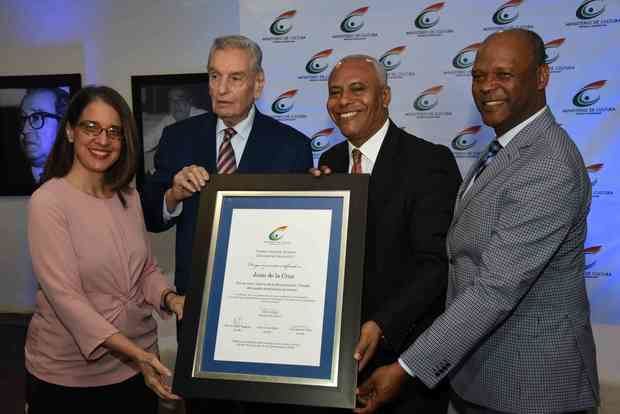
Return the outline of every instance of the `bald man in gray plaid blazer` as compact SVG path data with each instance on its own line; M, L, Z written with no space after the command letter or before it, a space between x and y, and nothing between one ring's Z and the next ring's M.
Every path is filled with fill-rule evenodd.
M598 404L599 390L594 343L584 277L584 245L591 194L591 185L582 159L574 143L556 122L546 103L545 91L550 72L544 61L544 44L536 33L518 29L496 33L487 38L478 52L472 73L472 94L484 122L495 129L501 149L484 167L485 153L467 175L459 191L453 219L447 238L447 250L450 264L446 311L402 354L398 363L379 368L360 389L360 397L367 405L359 412L372 412L393 397L403 382L413 377L432 388L442 381L450 381L454 394L452 411L461 414L496 413L557 413L592 412Z

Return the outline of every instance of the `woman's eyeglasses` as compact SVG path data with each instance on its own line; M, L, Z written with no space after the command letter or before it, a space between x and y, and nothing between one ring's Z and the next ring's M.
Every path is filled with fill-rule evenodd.
M77 126L87 135L93 137L98 137L105 130L108 139L116 141L122 141L123 137L123 132L121 127L117 126L111 126L107 128L103 128L98 122L94 121L85 120L78 123Z

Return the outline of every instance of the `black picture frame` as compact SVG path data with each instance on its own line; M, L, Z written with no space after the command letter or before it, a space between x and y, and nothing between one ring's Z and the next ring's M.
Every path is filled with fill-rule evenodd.
M172 390L185 398L210 398L330 407L351 408L355 407L355 390L357 383L357 363L352 356L359 337L364 256L367 202L369 175L336 174L319 178L308 175L264 175L234 174L212 177L206 191L201 194L193 252L192 277L187 295ZM215 360L214 354L202 351L215 342L219 326L214 330L208 329L210 309L222 309L222 290L217 287L217 263L223 256L227 262L229 257L218 253L219 246L226 246L224 250L229 251L228 242L219 243L222 225L226 231L226 199L229 195L234 205L235 197L241 197L241 202L262 203L289 197L302 205L334 197L337 205L339 196L348 203L340 214L332 213L332 232L335 226L344 230L338 237L330 238L328 248L331 255L340 236L345 235L342 249L336 252L338 263L336 285L330 283L330 270L327 271L323 319L323 326L328 326L327 319L333 317L335 330L323 330L321 354L328 349L326 362L330 357L336 362L327 381L298 375L297 372L316 372L295 366L289 376L290 365L254 363L249 364ZM330 287L339 285L335 310L340 306L340 310L333 313L328 310ZM207 359L212 367L222 362L227 372L200 368ZM334 332L334 337L326 338L326 332ZM271 375L274 371L285 374ZM211 319L219 317L215 312Z
M141 189L145 176L153 166L153 159L161 134L162 125L169 123L164 119L169 112L168 93L175 88L182 88L191 95L191 107L211 113L211 102L208 91L208 73L204 73L141 75L131 76L132 107L138 130L140 153L139 151L138 170L136 176L137 187Z
M28 92L33 90L46 89L50 90L51 94L40 94L41 99L52 102L52 106L67 108L68 100L81 88L81 75L77 73L67 74L0 76L0 196L29 196L38 186L35 170L41 171L55 139L60 119L46 117L40 132L22 135L21 120L21 102ZM55 130L47 129L52 123L48 119L53 119Z

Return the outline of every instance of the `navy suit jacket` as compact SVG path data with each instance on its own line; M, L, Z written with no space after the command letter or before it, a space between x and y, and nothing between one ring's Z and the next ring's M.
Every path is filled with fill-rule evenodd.
M155 173L145 180L142 199L147 229L152 232L164 231L175 225L177 226L175 254L175 285L180 293L185 293L189 285L192 258L191 258L199 201L199 192L183 201L183 211L179 216L167 222L163 220L163 200L165 191L170 188L175 174L183 168L193 164L204 167L210 174L216 174L216 130L217 116L212 112L187 119L169 126L164 129L155 157ZM306 173L313 165L310 141L306 136L293 128L262 114L257 109L250 134L236 173L260 173L264 174L293 173Z
M394 362L400 354L443 310L447 283L448 267L445 242L461 177L453 155L446 146L433 144L409 134L391 122L381 147L370 178L367 220L366 245L362 307L362 322L373 320L382 328L384 337L373 359L361 374L362 380L379 366ZM381 412L397 413L412 412L417 409L426 413L445 412L448 401L439 402L440 397L416 386L403 393L402 398ZM347 173L349 169L348 145L346 141L332 147L322 155L319 164L329 166L335 173Z

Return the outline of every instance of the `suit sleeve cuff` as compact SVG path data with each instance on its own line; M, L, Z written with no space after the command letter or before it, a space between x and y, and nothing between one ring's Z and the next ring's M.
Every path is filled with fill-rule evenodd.
M179 202L175 209L171 212L168 211L165 200L164 196L162 208L163 210L163 220L165 224L167 222L174 218L178 217L182 212L183 208L183 202Z
M398 362L401 367L407 374L413 378L415 378L415 374L413 372L404 362L401 358L398 358Z

